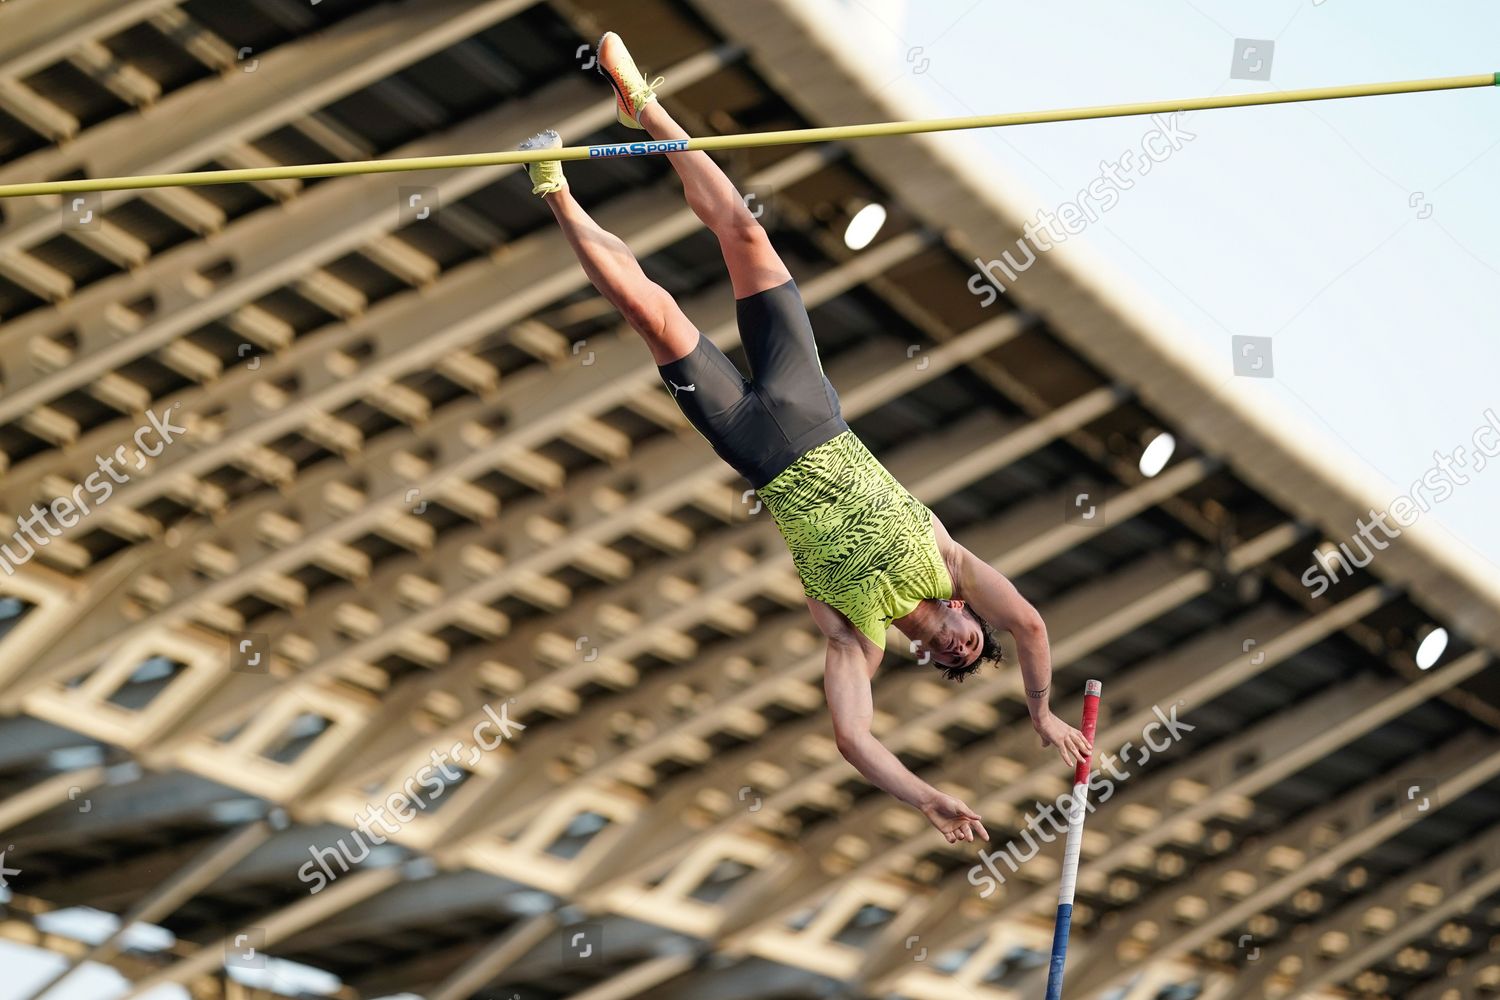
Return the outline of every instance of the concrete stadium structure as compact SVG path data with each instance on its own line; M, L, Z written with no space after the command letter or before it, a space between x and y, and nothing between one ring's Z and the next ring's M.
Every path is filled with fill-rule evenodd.
M679 417L638 342L592 290L514 168L10 202L0 206L0 496L8 570L0 579L0 839L10 869L0 937L120 971L138 994L174 982L202 997L290 997L274 959L329 971L339 997L670 999L894 997L1000 1000L1039 995L1061 844L1046 847L987 896L970 879L976 846L943 844L916 814L868 786L836 753L821 697L822 648L774 525ZM1075 245L1045 255L989 306L970 290L975 263L1014 247L1028 212L950 136L749 152L722 161L757 203L802 288L851 424L904 483L1040 607L1052 633L1057 710L1072 716L1088 676L1105 682L1098 748L1113 752L1169 708L1193 730L1122 781L1088 820L1070 969L1069 998L1470 997L1499 986L1500 870L1500 585L1472 555L1422 523L1315 599L1301 573L1388 499L1237 389L1229 348L1204 358ZM15 0L0 11L0 182L504 148L548 125L579 144L623 138L585 46L618 26L693 134L902 118L845 47L786 0L411 0L405 1ZM1031 731L1013 667L954 687L896 647L876 684L877 734L914 769L980 810L998 847L1070 781ZM732 296L717 255L662 161L624 160L571 166L573 188L722 347L735 345ZM154 414L186 429L156 454L120 464L117 488L26 555L9 522L84 485ZM355 852L357 819L455 748L456 772L384 841ZM80 906L118 915L121 930L90 943L56 931L56 916ZM891 212L877 242L856 254L839 237L852 212L873 201ZM1136 467L1144 443L1163 430L1178 440L1170 465L1149 478ZM1452 636L1437 665L1418 670L1416 646L1436 626ZM124 930L142 923L171 931L164 945L142 948Z

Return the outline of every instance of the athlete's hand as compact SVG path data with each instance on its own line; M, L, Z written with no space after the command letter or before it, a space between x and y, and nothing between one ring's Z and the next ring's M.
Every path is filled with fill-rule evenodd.
M989 841L989 836L979 817L961 799L938 792L930 799L919 806L924 815L945 837L950 844L962 841L973 842L976 832L984 841Z
M1092 746L1080 731L1067 724L1051 713L1036 723L1035 728L1041 738L1043 747L1056 746L1064 763L1070 767L1076 767L1077 763L1092 753Z

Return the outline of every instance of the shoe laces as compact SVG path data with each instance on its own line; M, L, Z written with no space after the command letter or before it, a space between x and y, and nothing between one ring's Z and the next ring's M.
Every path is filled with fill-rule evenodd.
M665 80L664 76L659 76L648 82L644 82L644 86L636 93L632 95L632 101L638 105L642 102L649 96L654 96L656 89L664 84ZM643 82L646 79L643 74Z

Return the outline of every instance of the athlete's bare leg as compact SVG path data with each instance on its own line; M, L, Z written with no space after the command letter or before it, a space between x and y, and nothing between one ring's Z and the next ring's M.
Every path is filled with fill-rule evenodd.
M707 153L699 151L666 154L682 181L689 206L717 238L730 276L735 298L743 298L785 283L791 277L765 231L747 208L739 191ZM652 100L640 108L639 121L654 138L665 140L687 138L687 134L661 105L659 101Z
M687 355L697 344L699 333L669 293L645 274L635 256L623 241L597 224L574 198L567 187L543 196L587 276L594 286L621 314L646 343L656 364L663 365Z

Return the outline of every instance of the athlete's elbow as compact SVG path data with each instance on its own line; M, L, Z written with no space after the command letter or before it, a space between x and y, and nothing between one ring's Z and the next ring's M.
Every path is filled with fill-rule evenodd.
M1045 642L1047 638L1047 631L1045 623L1036 609L1028 604L1015 618L1009 625L1008 630L1019 641Z
M843 725L836 724L834 728L835 743L840 754L848 761L853 764L860 755L865 742L870 736L868 728L857 724Z

